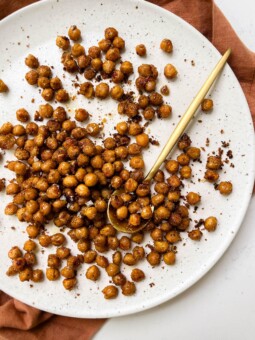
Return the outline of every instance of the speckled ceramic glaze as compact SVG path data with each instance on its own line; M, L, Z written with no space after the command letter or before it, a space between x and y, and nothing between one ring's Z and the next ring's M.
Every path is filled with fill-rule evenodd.
M157 305L172 298L185 290L202 277L219 259L230 244L239 229L251 195L254 176L254 156L253 129L249 109L238 82L230 68L226 66L222 74L210 94L214 101L214 111L209 114L200 113L190 126L189 133L195 146L204 147L201 159L202 163L195 163L193 167L194 178L191 182L186 180L184 193L191 190L198 191L202 196L202 203L197 211L191 215L193 221L213 215L218 217L219 226L216 232L210 234L204 231L201 242L192 241L184 234L182 242L178 246L177 262L175 266L164 265L152 269L145 260L138 266L144 270L147 279L137 285L137 293L131 297L124 297L121 293L117 299L110 301L104 299L101 291L105 285L109 284L109 279L103 270L100 280L95 283L85 279L84 274L88 265L84 265L78 276L78 287L70 292L63 289L61 280L50 282L46 280L39 284L21 283L17 277L7 277L5 273L10 263L6 252L14 245L22 246L27 237L25 230L26 224L19 223L16 218L4 215L4 207L11 199L0 193L0 218L0 288L7 293L24 302L40 309L67 316L93 318L118 316L138 312ZM165 99L173 106L173 117L167 120L157 120L146 129L163 145L180 117L220 57L215 48L197 31L179 18L168 12L143 1L95 0L61 0L57 1L44 1L17 12L0 23L0 48L1 52L0 77L10 86L10 93L0 96L0 124L7 120L15 123L15 110L24 106L32 115L43 101L37 89L28 85L24 79L27 68L24 64L24 58L29 52L39 57L41 64L54 65L54 74L59 76L72 95L77 95L77 90L71 85L69 74L63 80L63 71L60 62L61 53L55 45L55 39L58 34L65 35L69 26L75 23L82 31L83 43L85 47L95 45L103 36L104 27L115 26L126 41L126 49L122 60L131 60L136 68L141 62L152 63L158 67L160 78L158 88L168 83L172 94ZM232 180L234 188L233 193L228 197L222 197L212 184L202 181L207 156L210 152L219 150L222 141L228 142L233 153L233 158L224 168L220 175L222 180ZM83 107L93 114L94 121L99 122L106 118L105 131L113 131L113 125L119 118L116 109L116 103L110 100L89 102L83 97L79 96L68 107L72 118L75 107ZM164 65L169 62L174 64L180 73L175 81L167 81L162 74ZM159 48L160 41L167 36L173 41L174 52L169 55L162 52ZM161 148L153 145L145 155L146 168L149 169ZM139 43L145 43L149 55L142 59L135 54L135 46ZM45 268L48 254L56 250L49 247L43 255L38 251L39 267ZM11 174L4 169L1 161L0 177L11 178ZM123 266L125 274L130 277L131 268ZM57 228L52 225L48 229L49 234L55 233ZM4 155L4 162L13 157L9 152ZM207 137L210 141L209 147L205 147ZM76 254L74 242L70 246ZM228 149L224 149L224 160ZM85 79L79 75L81 83ZM232 161L235 167L229 166ZM147 237L144 244L148 243Z

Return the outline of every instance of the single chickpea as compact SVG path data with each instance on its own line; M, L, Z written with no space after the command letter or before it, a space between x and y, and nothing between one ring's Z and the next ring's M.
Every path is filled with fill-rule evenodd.
M22 256L22 251L18 248L20 247L14 246L16 247L12 247L8 253L8 257L13 260L14 259L23 257Z
M84 55L82 55L77 58L77 63L79 67L82 71L89 66L90 66L92 58L88 56Z
M180 165L183 166L189 165L190 161L190 157L184 153L183 153L179 155L178 154L177 160Z
M147 51L146 52L146 48L144 44L140 44L136 46L136 54L142 57L143 56L145 56Z
M46 271L46 276L49 281L54 281L58 279L60 275L60 273L58 269L54 268L47 268Z
M147 260L150 264L151 266L155 266L160 264L160 258L161 258L159 253L155 251L151 251L147 256Z
M123 95L124 95L124 91L122 87L118 85L116 85L112 88L111 88L110 92L110 96L114 99L116 100L120 100Z
M83 95L87 98L89 99L93 98L95 94L94 89L94 88L93 84L89 82L85 82L80 85L80 89L79 93ZM76 119L79 121L77 118ZM80 110L79 108L78 110Z
M18 206L17 205L13 203L9 203L5 208L4 213L7 215L14 215L16 214L18 210Z
M50 78L52 76L52 72L50 67L45 65L42 65L38 67L37 71L40 77L45 77Z
M62 84L61 80L57 77L53 77L55 78L51 78L50 81L50 87L54 90L58 90L62 88Z
M144 258L145 254L144 248L140 246L136 246L135 248L134 246L133 252L134 258L138 261Z
M88 54L92 59L96 58L100 58L101 52L100 48L97 46L91 46L88 50Z
M126 219L128 215L128 208L125 206L123 206L119 208L116 211L116 213L117 219L122 220Z
M162 104L158 109L157 111L159 119L160 118L166 118L170 117L172 112L172 108L171 106L166 104Z
M63 283L64 288L68 290L72 290L76 285L77 283L77 279L75 278L70 278L68 279L64 279L62 283Z
M129 128L128 124L126 123L128 122L123 122L125 121L117 123L116 128L117 132L122 135L125 135L127 132ZM115 146L114 144L114 146L113 149ZM114 142L115 144L115 141Z
M178 73L176 67L171 64L167 64L164 69L164 73L165 77L169 79L173 79L176 78L176 77Z
M141 218L139 214L131 214L129 217L128 224L133 227L134 226L139 226L141 222Z
M23 270L19 272L19 278L21 282L28 281L31 279L32 279L32 269L30 268L27 268L23 269Z
M131 168L136 169L143 169L145 165L143 159L142 160L141 156L135 156L131 158L129 163L131 167Z
M106 28L104 33L105 35L105 39L107 39L111 41L113 41L115 37L116 38L118 36L118 32L115 28L111 27L107 27L109 28Z
M60 275L68 279L75 277L75 270L72 268L67 266L62 268L60 273L62 274Z
M84 178L84 182L87 187L92 187L96 185L98 181L98 178L96 174L92 173L87 173L89 174L86 174Z
M116 287L112 285L109 285L105 287L102 291L103 295L104 293L104 298L107 299L112 299L117 297L118 295L118 291L117 287Z
M122 292L123 295L128 296L134 295L136 291L136 288L134 283L129 281L126 281L125 284L124 284L121 286Z
M170 91L168 86L167 85L163 85L165 86L162 86L160 90L161 94L165 96L169 95Z
M35 242L31 240L27 240L24 244L23 249L28 252L34 251L36 248L36 244Z
M27 72L25 76L26 81L31 85L36 85L38 80L39 76L38 72L34 70L30 70L32 71ZM1 86L1 80L0 82L0 88ZM6 92L8 91L4 91L2 92Z
M50 82L49 78L45 77L39 77L38 80L37 84L40 88L45 89L49 88L50 86Z
M92 68L96 71L100 71L102 67L102 63L103 64L101 59L99 58L95 58L91 60L91 64Z
M109 95L109 85L105 83L101 83L97 85L95 89L95 95L97 98L104 99Z
M60 247L56 250L56 254L59 259L65 259L69 257L70 253L70 249L66 247L62 246Z
M69 49L70 45L70 39L69 41L68 37L64 36L57 36L56 41L56 45L63 50L65 50Z
M201 107L202 111L207 112L212 110L213 108L213 101L210 99L204 99L201 104Z
M206 168L212 170L217 170L221 169L221 168L223 164L221 158L222 157L216 156L209 156L207 159Z
M126 182L124 186L125 190L127 193L132 192L133 192L137 189L138 185L137 181L133 180L135 179L129 178Z
M67 91L63 89L59 89L56 93L55 95L55 99L59 102L67 102L69 99L69 95Z
M31 278L33 282L41 282L43 279L43 271L39 269L36 269L32 271L32 278Z
M170 230L166 235L166 240L170 243L177 243L177 242L181 241L180 233L178 231L174 230Z
M173 49L173 47L172 43L170 39L163 39L160 44L160 48L165 52L167 53L171 53Z
M78 29L76 25L72 25L68 30L68 35L70 39L74 41L78 41L81 37L81 32L79 28Z
M120 272L120 268L119 265L118 265L114 263L110 263L106 268L106 273L107 271L108 276L112 277L116 275Z
M187 155L192 159L195 160L200 158L200 153L201 155L200 149L195 147L189 147L187 151Z
M57 233L51 236L51 243L55 246L60 246L66 241L66 237L62 234L61 233Z
M116 62L119 58L120 60L120 52L118 48L114 47L112 48L110 48L106 53L105 58L108 60L112 60L110 61Z
M179 165L177 161L173 160L169 160L165 163L165 167L167 171L171 174L173 174L177 173L179 169Z
M136 136L136 142L139 146L143 147L147 147L149 143L149 136L145 133L143 133Z
M28 121L30 117L29 118L29 113L23 108L20 109L16 111L16 116L17 120L24 123Z
M113 46L114 47L119 49L120 50L124 49L125 47L125 41L120 37L115 37L112 44Z
M37 58L34 55L30 54L25 58L25 64L29 67L35 69L39 67L39 62Z
M202 233L199 229L193 229L195 230L190 230L192 231L188 232L188 236L193 240L198 241L200 240L203 234Z
M78 57L85 54L85 49L82 45L78 43L74 43L71 49L71 54L72 52L73 57L77 58Z
M98 44L98 45L101 50L101 51L106 52L107 52L107 51L111 46L111 40L107 39L103 39L99 41Z
M210 232L215 231L218 222L216 217L211 216L207 218L206 219L204 222L205 229Z
M204 178L210 182L216 182L219 178L219 174L214 170L209 170L211 169L207 170L206 171L204 175Z
M220 182L217 188L223 196L224 195L228 195L232 192L233 188L233 186L231 182L223 181L225 182Z
M45 90L44 88L41 94L43 98L47 101L51 101L52 100L54 96L54 92L53 89L49 88L45 88ZM61 91L66 91L64 90L58 90ZM57 99L57 96L56 97Z
M188 166L183 166L180 171L180 174L182 179L187 179L191 178L192 171L191 167L187 165Z
M64 70L65 70L70 73L73 73L77 71L78 70L78 66L76 61L72 58L69 58L64 61Z
M131 266L135 265L137 261L136 260L133 254L132 253L129 253L125 254L125 255L123 259L123 263L129 266Z
M48 257L47 263L48 267L54 268L58 268L60 265L61 264L61 260L59 259L57 255L53 254L49 254Z
M131 247L131 242L130 238L126 237L128 236L123 236L120 239L120 241L119 245L120 249L125 250L129 250Z
M163 255L163 261L166 262L164 263L168 265L172 265L174 264L176 260L176 256L174 252L173 251L169 251Z
M114 62L111 60L105 60L102 65L102 68L104 72L108 75L112 74L115 68L115 62Z
M150 104L156 106L162 106L163 102L163 98L162 95L156 92L154 92L150 94L149 97ZM169 111L167 112L171 111L171 107L165 107L164 105L162 112L165 111L163 112Z
M118 70L112 70L112 71L108 73L108 72L105 73L111 74L112 72L112 81L115 83L121 83L124 79L124 75L122 71ZM106 64L106 61L105 62Z
M90 267L89 267L86 272L86 278L93 281L97 281L99 279L100 275L100 271L98 267L94 265Z
M131 279L135 282L139 282L143 280L144 280L145 276L144 272L141 270L137 268L136 268L132 270L131 275Z
M133 67L132 63L128 61L125 61L121 63L120 70L123 74L128 75L132 74L133 72Z
M194 205L198 204L201 200L201 196L198 194L193 192L189 192L186 197L187 201L190 205Z
M150 106L146 108L145 109L142 113L144 118L147 120L153 120L153 119L155 116L155 110L151 107Z
M109 265L109 261L108 260L105 256L99 255L97 255L96 258L96 262L99 267L105 268Z
M40 235L39 238L39 244L43 247L48 247L51 243L51 237L48 235Z

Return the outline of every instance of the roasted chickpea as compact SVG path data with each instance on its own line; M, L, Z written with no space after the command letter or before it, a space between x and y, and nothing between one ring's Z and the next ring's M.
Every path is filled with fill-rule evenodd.
M30 54L25 58L25 64L29 67L35 69L39 67L39 62L37 58L34 55Z
M219 175L215 170L211 170L210 169L206 170L204 177L204 178L210 182L215 182L219 179Z
M121 63L120 70L123 74L128 75L132 74L133 72L133 67L132 63L128 61L125 61Z
M157 111L159 119L160 118L166 118L170 117L170 116L172 112L172 108L171 106L166 104L162 104L158 109Z
M23 270L19 272L19 278L21 282L28 281L31 279L32 279L32 269L30 268L27 268L23 269Z
M181 178L185 179L189 179L191 177L192 171L191 167L187 165L188 166L183 166L180 171Z
M204 99L201 104L201 107L202 111L207 112L212 110L213 108L213 101L210 99Z
M175 230L170 230L166 235L166 240L170 243L176 243L182 240L181 239L179 232Z
M71 40L76 41L80 39L81 37L81 32L79 28L78 29L76 25L72 25L72 27L71 25L68 31L68 35Z
M178 73L176 67L171 64L167 64L164 69L164 74L166 78L171 79L176 78L176 77Z
M123 81L124 77L124 76L123 72L119 70L114 70L113 72L113 68L110 72L105 72L108 74L112 73L112 81L115 83L121 83ZM106 70L109 71L109 69ZM106 60L105 63L107 62ZM107 64L108 66L108 63Z
M125 190L128 194L128 192L133 192L137 189L138 185L137 181L133 180L135 179L129 178L126 182L124 186Z
M167 183L161 182L157 182L159 183L156 183L154 188L157 193L160 194L166 195L168 193L169 189L169 187Z
M145 109L142 113L143 115L146 120L153 120L153 119L155 116L155 110L153 108L149 106L150 107L145 108Z
M134 295L136 291L136 288L134 283L129 281L126 281L125 284L124 284L121 286L122 292L123 295L128 296Z
M177 161L173 160L168 160L167 162L166 160L165 166L166 170L170 173L173 174L177 173L179 169L179 165Z
M206 219L204 222L205 229L210 232L215 231L218 222L216 217L211 216L207 218Z
M62 84L61 80L57 77L53 77L55 78L51 78L50 81L50 87L54 90L58 90L62 88Z
M189 147L187 151L187 155L192 159L195 160L200 158L200 153L201 155L200 149L195 147Z
M51 242L51 237L48 235L40 235L39 238L39 244L43 247L47 247L51 244L52 240Z
M233 187L231 182L220 182L217 188L223 196L224 195L229 195L232 191Z
M46 271L46 276L48 280L53 281L57 280L59 278L60 274L59 270L55 268L47 268Z
M165 96L169 95L170 91L167 85L163 85L165 86L162 86L160 90L161 94Z
M116 62L120 57L120 52L118 48L114 47L112 48L110 48L106 53L105 58L108 60L112 60L110 61Z
M163 255L163 259L165 263L165 264L169 265L173 265L174 264L176 260L176 256L174 252L173 251L169 251Z
M139 246L135 246L137 247L134 247L133 252L134 258L138 261L144 258L145 254L144 248Z
M151 251L147 256L147 261L149 262L151 266L155 266L160 264L160 255L159 253L155 251Z
M105 268L109 265L109 261L108 260L105 256L99 255L97 255L96 258L96 262L99 267Z
M139 214L131 214L129 217L128 223L131 227L135 227L140 225L141 221L141 218Z
M192 231L188 232L188 236L193 240L198 241L200 240L203 234L202 233L199 229L193 229L195 230L190 230Z
M27 240L24 244L23 249L28 252L34 251L36 248L36 244L35 242L31 240Z
M130 163L129 163L132 168L135 169L143 169L145 165L143 159L142 160L141 156L135 156L130 159Z
M106 52L111 46L111 40L107 39L103 39L99 41L98 44L99 48L104 52Z
M145 275L143 271L137 268L136 268L132 270L131 274L131 278L134 282L138 282L142 281L145 277Z
M95 94L94 89L94 88L93 84L89 82L85 82L80 85L80 89L79 93L83 95L87 98L89 99L93 98ZM76 117L75 115L75 119L79 121L80 121L80 120L76 118ZM82 109L79 109L76 111L80 110Z
M109 285L105 287L102 291L103 295L104 293L104 298L107 299L111 299L116 298L118 294L118 290L117 287L116 287L112 285Z
M143 133L136 136L136 142L139 146L143 147L147 147L149 143L149 138L147 134L145 133Z
M112 89L111 87L110 93L111 97L116 100L120 100L123 95L124 95L124 91L122 87L118 85L115 85Z
M198 204L201 200L201 196L198 194L193 192L189 192L186 197L188 203L192 205L194 205Z
M140 44L136 46L136 54L140 56L145 56L146 54L146 48L144 44Z
M102 66L102 60L99 58L95 58L91 60L91 65L94 70L97 71L101 70Z
M118 36L118 32L115 28L111 27L107 27L109 28L106 28L104 33L105 35L105 39L109 39L111 41L115 40L113 39Z
M55 99L59 102L67 102L69 99L69 95L67 91L63 89L59 89L56 93L55 95Z
M83 70L89 66L90 66L92 58L91 60L91 57L84 55L82 55L77 58L77 63L80 69Z
M65 50L69 49L70 45L70 40L65 36L57 36L56 41L56 45L63 50Z
M18 206L17 205L13 203L9 203L5 208L4 213L7 215L15 215L18 210Z
M217 170L221 169L222 165L222 162L221 157L217 156L209 156L207 159L206 168L212 170Z
M64 288L68 290L72 290L76 285L77 283L77 279L75 278L70 278L68 279L64 279L62 283L63 283Z
M114 263L110 263L106 268L106 273L107 271L108 276L112 277L116 275L120 272L120 268L119 265L118 265Z
M36 85L38 80L39 76L38 72L34 70L30 70L32 71L27 72L25 76L26 81L31 85ZM4 92L8 92L6 91L1 91ZM1 82L0 84L1 86Z
M90 267L89 267L86 272L86 278L93 281L97 281L99 279L100 275L100 271L98 267L94 265Z
M22 251L18 248L20 247L14 246L16 247L12 247L8 253L8 257L13 260L14 259L23 257L22 256Z
M80 56L85 54L85 49L82 45L78 43L74 43L74 44L71 49L71 51L72 55L76 58Z
M53 89L49 88L45 88L45 90L44 88L41 94L43 98L47 101L51 101L52 100L54 96L54 92ZM58 101L57 97L56 95L56 98ZM65 91L64 89L63 91ZM59 96L58 97L59 99Z
M167 53L171 53L173 49L173 47L172 43L170 39L163 39L160 44L160 48L165 52Z
M91 46L88 50L88 54L92 59L97 58L99 58L100 57L101 51L99 47L97 46Z
M38 235L40 231L40 228L36 225L28 225L26 229L26 231L29 237L32 238L36 238Z
M125 206L123 206L119 208L116 211L116 215L119 220L123 220L127 218L128 214L128 208Z
M75 272L73 268L71 267L65 266L67 267L63 267L60 273L61 273L62 276L68 279L73 278L75 276Z
M60 246L66 241L66 237L62 234L61 233L57 233L51 236L51 243L55 246Z
M104 99L109 95L109 85L105 83L101 83L97 85L95 89L95 95L97 98Z
M76 61L71 57L67 59L64 62L64 70L65 70L70 73L73 73L77 71L78 70L78 66Z
M50 79L46 77L39 77L38 80L37 84L40 88L45 89L49 88L50 86Z
M17 120L24 123L28 121L30 117L29 118L29 113L23 108L20 109L16 111L16 116Z
M132 253L129 253L125 254L125 255L123 259L123 263L129 266L131 266L135 265L137 261L136 260L133 254Z
M49 254L48 256L48 260L47 263L48 267L54 268L58 268L60 266L61 262L57 255L53 254Z
M32 271L32 278L31 278L33 282L39 282L43 280L43 271L39 269L36 269Z
M60 259L65 259L69 257L70 253L70 249L66 247L62 246L60 247L56 250L56 256Z

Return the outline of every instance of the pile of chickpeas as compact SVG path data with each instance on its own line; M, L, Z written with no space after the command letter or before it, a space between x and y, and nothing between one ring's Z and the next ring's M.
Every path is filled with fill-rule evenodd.
M4 150L14 149L16 160L7 162L6 167L16 175L7 186L4 179L0 179L0 191L5 189L6 195L12 196L12 202L5 207L5 215L16 215L19 221L25 223L28 238L23 247L24 253L17 245L10 249L8 256L13 261L6 275L19 275L20 280L38 282L45 278L42 269L36 269L36 252L39 247L54 249L54 253L48 255L46 278L52 281L57 280L61 277L64 288L71 291L77 284L77 274L80 267L87 264L86 278L93 281L98 281L104 270L109 277L111 284L101 290L107 300L117 297L120 288L123 295L133 295L136 291L136 283L145 279L145 273L137 267L145 258L151 266L158 266L162 261L167 265L174 265L176 257L176 243L181 242L181 233L187 231L190 224L189 207L198 205L202 199L199 193L189 192L181 205L181 190L184 185L183 181L190 179L192 175L191 162L199 160L201 150L191 145L190 139L185 133L178 142L178 147L181 152L176 160L170 159L165 162L165 173L160 169L156 174L153 181L153 190L144 180L144 162L142 154L150 145L150 138L142 125L142 117L146 120L153 120L156 113L159 119L170 117L172 109L170 105L164 103L162 95L170 94L167 85L161 88L161 93L155 92L158 75L155 65L143 64L138 67L138 77L135 82L139 93L138 101L126 96L120 83L128 80L129 75L134 72L132 64L128 61L121 62L118 70L116 65L125 44L115 28L106 28L105 37L95 46L90 47L87 55L83 46L77 42L81 37L81 31L75 26L71 26L68 32L69 37L59 36L56 40L57 46L63 50L62 61L65 70L71 73L82 72L87 80L92 80L98 74L104 79L110 78L116 85L110 90L108 84L101 82L95 86L91 81L80 84L79 93L90 99L94 97L103 99L110 95L114 99L119 101L117 111L125 120L121 120L115 127L117 133L99 140L102 126L93 122L83 125L89 118L89 114L85 108L76 108L73 120L68 115L64 106L53 107L50 103L40 105L36 114L36 120L41 121L40 125L32 121L29 113L23 107L16 111L16 118L21 124L14 125L8 122L0 126L0 148ZM47 102L55 98L59 102L68 100L70 96L62 87L61 79L52 77L52 71L48 66L40 65L36 57L29 55L25 60L26 65L32 69L25 75L28 83L43 88L42 95ZM130 225L136 227L147 220L146 229L130 235L122 235L107 221L107 205L111 197L110 205L115 209L117 218L123 220L128 219ZM199 226L187 233L192 240L199 240L203 234L200 229L202 225L208 231L214 231L217 226L217 218L210 216ZM217 157L210 156L208 160L205 178L210 181L217 181L213 177L222 164ZM170 79L177 76L177 71L173 65L167 64L164 70L165 76ZM170 39L164 39L159 47L166 53L171 53L173 49ZM145 233L149 233L153 242L148 253L142 245ZM59 232L49 236L45 227L51 222L59 228ZM74 255L66 245L71 240L77 244L78 254ZM128 279L122 271L122 264L134 267ZM146 47L141 44L136 47L137 56L146 56ZM231 193L226 188L226 181L217 185L222 195ZM120 196L112 196L113 191L122 188L126 191ZM212 105L203 103L202 110L207 111L212 110ZM67 237L61 232L68 229ZM105 60L100 59L105 52ZM71 47L70 39L75 42Z

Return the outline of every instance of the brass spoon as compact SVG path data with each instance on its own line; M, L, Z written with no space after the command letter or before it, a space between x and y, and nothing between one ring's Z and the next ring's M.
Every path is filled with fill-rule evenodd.
M196 96L193 100L185 113L174 130L163 149L159 155L156 161L147 175L144 181L150 182L175 145L178 140L190 122L204 98L223 68L227 60L231 53L231 49L228 49L221 58L205 82ZM115 211L110 204L111 199L110 197L108 204L107 214L110 221L114 228L119 231L132 234L144 228L149 221L146 221L137 227L133 227L129 226L127 220L120 221L116 217ZM123 188L114 191L112 195L120 196L121 194L125 192Z

